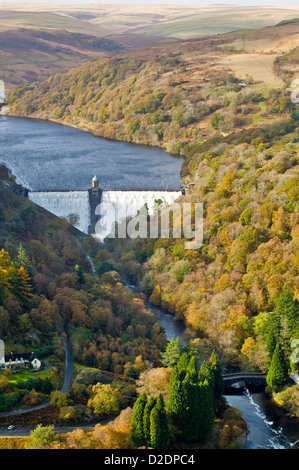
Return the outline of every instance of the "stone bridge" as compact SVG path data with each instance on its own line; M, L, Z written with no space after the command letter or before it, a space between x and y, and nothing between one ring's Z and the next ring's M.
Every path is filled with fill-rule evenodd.
M242 393L247 388L250 392L255 392L264 391L267 384L266 381L266 374L258 373L246 373L240 372L238 373L224 374L223 377L224 390L224 394L238 394Z

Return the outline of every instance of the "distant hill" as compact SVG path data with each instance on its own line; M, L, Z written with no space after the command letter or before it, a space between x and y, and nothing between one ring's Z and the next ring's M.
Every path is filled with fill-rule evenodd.
M3 51L1 58L1 77L10 89L17 84L43 80L56 73L64 73L89 59L130 49L139 49L160 43L232 32L242 29L253 30L274 25L282 21L290 21L299 15L299 10L295 8L238 7L229 5L190 6L150 5L91 5L87 7L83 5L12 4L8 2L0 2L0 31L1 35L0 46ZM99 38L105 38L108 42L98 42ZM45 37L47 31L51 37ZM96 43L91 38L96 38ZM38 32L42 33L37 37Z
M24 28L11 29L0 32L1 66L1 79L11 86L21 83L29 83L33 81L39 81L49 77L49 75L57 73L63 73L73 67L75 67L90 59L113 53L119 53L130 49L126 46L108 38L64 30Z
M280 26L288 24L295 24L299 23L299 18L294 18L292 19L284 20L277 24L277 26Z

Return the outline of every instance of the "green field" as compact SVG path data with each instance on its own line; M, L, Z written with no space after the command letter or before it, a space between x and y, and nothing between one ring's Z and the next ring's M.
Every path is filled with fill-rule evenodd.
M44 379L48 376L50 371L49 370L38 372L30 372L23 370L21 370L8 377L8 382L15 384L26 381L30 379L35 379L40 378Z

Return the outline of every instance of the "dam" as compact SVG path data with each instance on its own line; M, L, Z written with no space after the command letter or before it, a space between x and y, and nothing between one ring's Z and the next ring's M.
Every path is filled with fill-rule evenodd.
M139 213L137 212L146 205L149 216L153 213L155 207L158 203L163 207L171 204L181 196L182 190L168 190L101 190L98 186L98 179L94 176L91 189L84 191L28 191L28 199L59 217L65 218L80 231L86 234L90 234L101 240L101 233L107 233L112 226L116 219L119 223L122 219L134 217ZM104 211L108 207L113 209L105 215L105 223L109 226L101 227L101 219L103 219Z

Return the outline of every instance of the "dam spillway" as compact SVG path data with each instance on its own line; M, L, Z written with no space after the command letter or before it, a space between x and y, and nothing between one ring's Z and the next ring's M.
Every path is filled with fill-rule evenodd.
M82 232L88 235L91 217L90 210L89 191L42 191L40 192L29 192L28 195L29 200L40 206L57 216L66 219Z
M114 209L105 219L105 223L112 227L115 220L115 216L119 218L119 214L123 214L127 217L135 217L139 211L146 203L149 215L152 214L157 201L162 201L163 206L170 205L181 196L182 192L173 190L147 190L143 191L135 190L99 190L95 192L91 190L85 191L48 191L28 192L28 198L32 201L55 215L66 219L79 230L86 234L90 234L101 240L102 236L97 232L101 232L101 219L103 215L102 208L109 206ZM95 233L96 225L99 230ZM107 226L104 232L107 233Z

